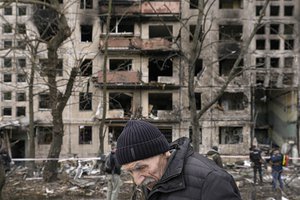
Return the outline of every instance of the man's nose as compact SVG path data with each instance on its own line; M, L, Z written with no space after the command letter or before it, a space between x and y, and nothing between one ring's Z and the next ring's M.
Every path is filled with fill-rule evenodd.
M133 172L132 174L134 181L136 185L141 185L145 178L145 176L144 176L139 172Z

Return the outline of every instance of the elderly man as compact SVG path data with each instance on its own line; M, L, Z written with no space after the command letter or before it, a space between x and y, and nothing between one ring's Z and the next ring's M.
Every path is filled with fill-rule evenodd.
M132 120L127 123L117 141L117 149L116 154L118 161L122 166L122 169L129 172L132 176L136 184L142 187L145 193L146 199L159 200L178 200L183 199L206 200L240 200L241 198L238 189L232 176L203 156L193 151L188 138L181 138L174 142L170 145L167 141L164 135L160 132L158 128L148 122L137 120Z

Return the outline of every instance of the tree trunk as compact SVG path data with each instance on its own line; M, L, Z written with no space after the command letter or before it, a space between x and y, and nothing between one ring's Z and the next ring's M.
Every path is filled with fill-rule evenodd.
M2 158L0 158L0 200L3 200L2 194L2 190L5 184L6 178L4 164Z

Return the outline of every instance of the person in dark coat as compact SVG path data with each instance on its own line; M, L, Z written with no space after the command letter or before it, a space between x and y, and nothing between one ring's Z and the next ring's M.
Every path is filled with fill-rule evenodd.
M221 157L218 151L218 147L217 146L213 146L207 153L206 155L207 157L208 158L214 161L219 167L223 168L222 158Z
M283 183L281 175L282 175L283 169L282 163L283 159L283 155L280 153L279 148L276 148L271 154L269 161L272 167L272 175L273 181L272 179L272 184L274 191L277 187L277 182L278 180L279 184L280 189L283 189Z
M261 150L254 145L250 148L250 152L249 157L252 164L251 165L253 168L254 178L253 176L254 184L256 184L257 178L257 172L259 173L260 183L261 184L263 183L262 172L262 165L264 162L261 155Z
M116 154L118 162L122 165L122 169L131 174L136 185L142 187L146 200L185 200L189 199L198 200L241 200L240 194L233 177L224 170L213 163L209 159L198 153L194 152L190 144L190 140L185 137L179 139L170 144L166 140L165 136L161 133L157 127L145 121L137 120L129 120L123 130L117 141L117 147Z

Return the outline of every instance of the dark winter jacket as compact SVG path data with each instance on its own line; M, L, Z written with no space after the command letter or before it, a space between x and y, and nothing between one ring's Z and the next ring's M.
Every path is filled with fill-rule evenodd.
M109 156L110 156L110 162L112 167L112 171L111 174L116 174L120 175L121 173L121 167L118 162L116 157L115 152L112 151Z
M258 149L254 149L250 151L250 156L249 154L250 160L253 164L254 163L255 166L261 166L261 165L263 162L263 160L261 156L261 151Z
M215 149L210 149L207 153L206 155L208 156L206 157L214 161L219 167L223 168L222 158L221 157L218 151L214 150Z
M270 160L270 162L272 166L272 170L275 171L282 171L283 167L282 168L283 155L280 153L274 153L276 154L272 154Z
M147 192L146 196L148 200L240 200L241 198L238 189L232 176L205 157L193 151L188 138L180 138L172 144L173 150L172 155L169 159L168 165L164 174L158 183L154 186L152 190Z

